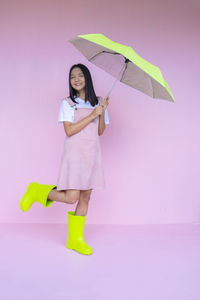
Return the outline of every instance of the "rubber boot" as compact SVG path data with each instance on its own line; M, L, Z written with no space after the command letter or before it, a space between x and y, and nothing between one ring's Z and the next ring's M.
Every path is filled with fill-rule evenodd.
M48 199L47 197L49 193L51 190L56 188L56 185L50 185L40 184L35 182L31 182L28 187L26 192L22 198L20 202L20 206L21 210L25 212L29 210L33 203L37 201L38 202L43 205L43 206L48 207L52 204L53 200Z
M87 255L92 254L92 248L86 244L83 237L83 233L86 216L84 216L74 215L75 212L71 211L68 211L68 234L66 243L66 247L69 249L75 250L80 253L83 254Z

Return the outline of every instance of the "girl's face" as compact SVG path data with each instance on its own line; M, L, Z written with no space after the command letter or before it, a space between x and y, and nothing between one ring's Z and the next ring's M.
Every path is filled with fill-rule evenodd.
M82 71L79 67L76 67L72 70L71 75L70 82L72 86L76 91L80 93L81 90L85 90L85 79L84 75Z

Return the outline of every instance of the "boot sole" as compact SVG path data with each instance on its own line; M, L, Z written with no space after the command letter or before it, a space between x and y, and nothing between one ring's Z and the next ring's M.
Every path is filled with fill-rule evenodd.
M92 254L93 252L86 253L78 251L77 249L70 246L67 246L65 247L71 250L74 250L79 253L81 254L88 255Z

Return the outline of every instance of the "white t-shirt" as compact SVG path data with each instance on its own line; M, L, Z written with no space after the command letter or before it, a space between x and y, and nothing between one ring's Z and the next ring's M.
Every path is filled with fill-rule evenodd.
M59 124L62 124L63 121L69 121L73 123L74 121L74 111L76 107L79 108L95 108L100 104L97 104L94 106L91 105L89 101L86 101L80 98L76 97L75 99L78 104L74 103L75 104L72 108L70 105L67 101L68 100L63 99L61 103L59 112L58 121ZM109 120L108 111L106 107L104 114L105 125L110 123Z

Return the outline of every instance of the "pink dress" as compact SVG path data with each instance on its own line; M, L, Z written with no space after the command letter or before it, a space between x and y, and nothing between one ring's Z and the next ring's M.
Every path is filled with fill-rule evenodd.
M64 143L64 148L61 159L59 173L57 181L57 190L77 189L77 190L100 189L105 189L105 183L101 149L98 132L99 117L97 117L80 131L77 133L69 137L66 135ZM93 108L74 108L74 123L79 121L87 116L92 112ZM67 98L68 103L72 106L76 105L72 100Z

